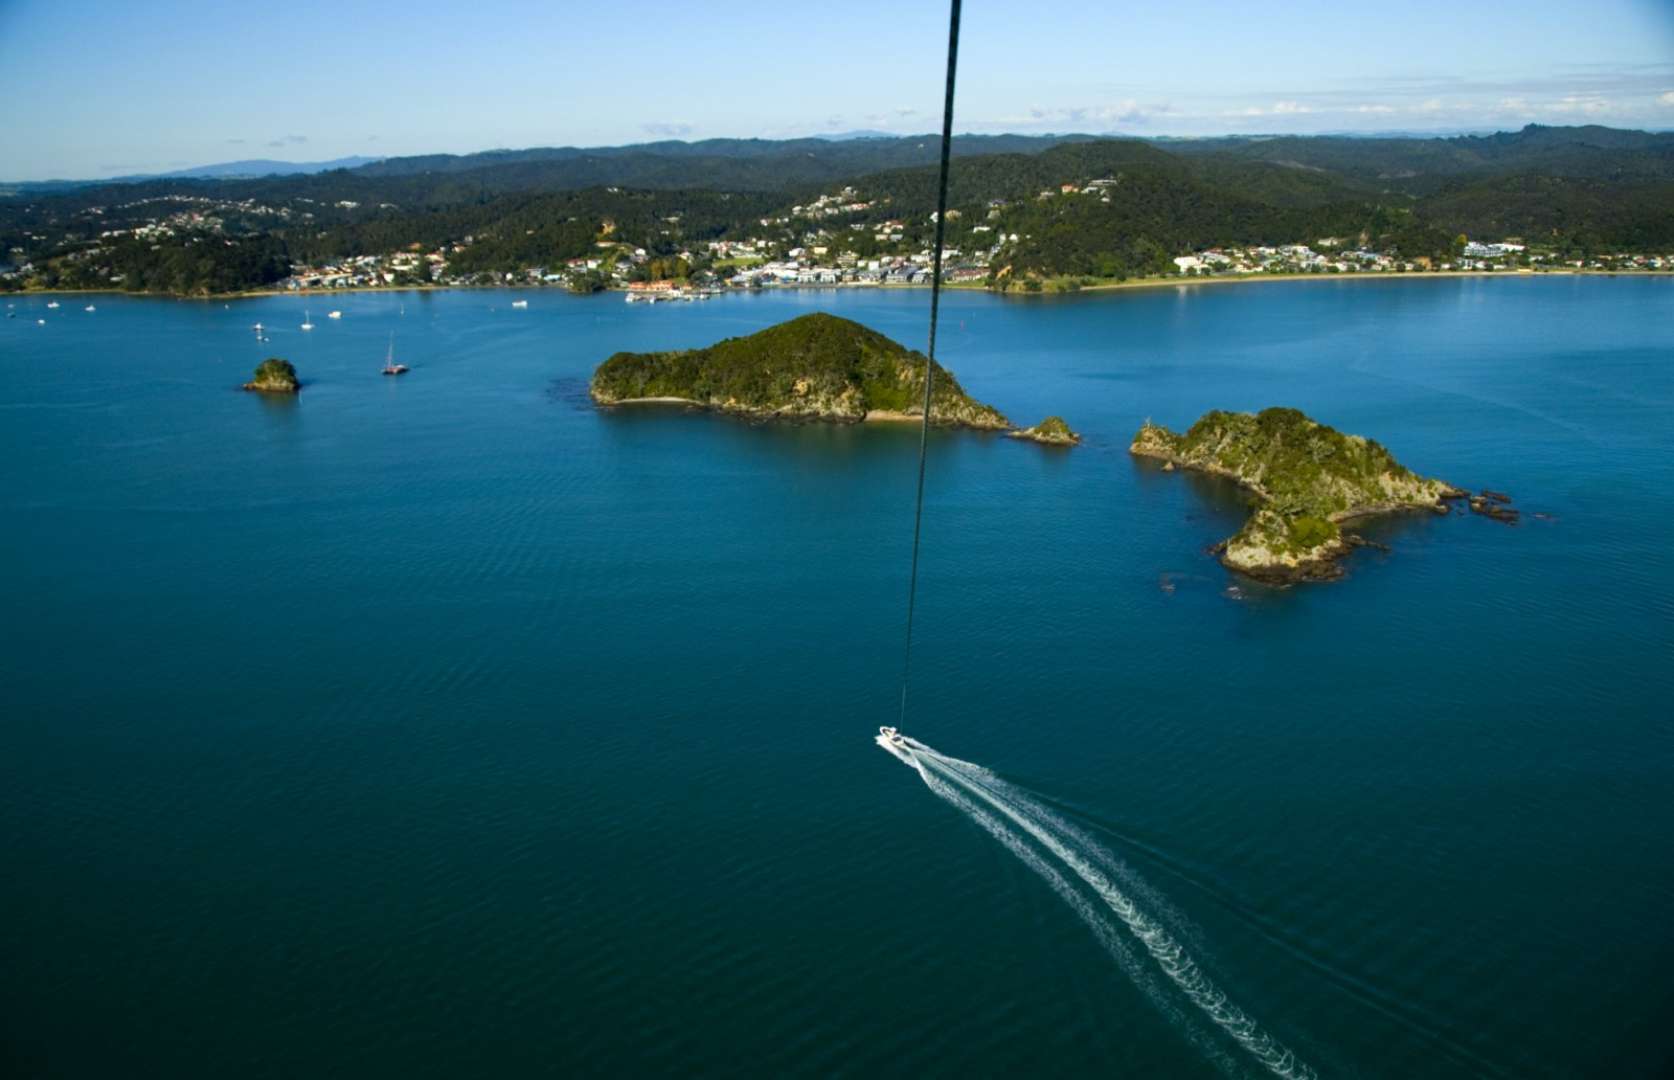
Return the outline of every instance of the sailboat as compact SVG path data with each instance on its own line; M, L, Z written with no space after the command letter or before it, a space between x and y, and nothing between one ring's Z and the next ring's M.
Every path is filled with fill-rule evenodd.
M312 330L314 326L311 321L309 314L305 308L305 320L300 326L300 330L307 331Z
M393 332L390 337L389 349L386 358L386 363L382 370L382 375L391 376L404 374L409 370L406 365L395 362L393 358Z

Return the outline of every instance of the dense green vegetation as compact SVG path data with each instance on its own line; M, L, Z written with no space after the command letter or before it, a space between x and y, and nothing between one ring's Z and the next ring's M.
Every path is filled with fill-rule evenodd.
M615 354L598 367L590 385L593 398L603 404L646 398L678 398L711 407L740 411L861 420L874 410L921 416L925 357L856 322L817 312L793 319L745 337L727 339L706 348L669 352ZM970 399L950 372L936 364L931 422L994 427L1010 426L998 411Z
M20 189L0 198L0 240L13 264L31 264L31 287L106 287L193 294L262 287L283 277L291 264L450 247L450 275L495 275L587 257L612 260L618 243L666 260L713 239L764 239L785 250L824 227L821 245L867 259L881 253L873 226L896 221L906 250L930 243L939 139L924 137L848 140L717 140L596 149L568 148L395 159L343 171L252 179L172 179ZM1116 279L1167 272L1175 255L1217 246L1311 242L1322 236L1415 260L1453 258L1460 238L1525 240L1566 257L1674 250L1674 134L1531 126L1519 132L1445 139L1309 137L1144 141L1081 137L965 136L956 140L947 243L969 253L1015 235L995 257L995 284L1036 288L1056 279ZM846 185L867 208L817 222L789 210ZM160 221L170 228L138 240L131 231Z
M244 385L245 389L272 392L294 392L301 389L296 370L291 363L281 358L273 357L261 362L255 370L252 381Z
M1447 484L1415 475L1373 439L1341 433L1290 408L1269 408L1257 414L1209 411L1181 435L1148 422L1135 437L1132 452L1232 477L1257 495L1255 512L1228 546L1269 559L1317 557L1318 550L1339 548L1341 519L1399 507L1436 507L1442 498L1456 493Z
M152 242L126 238L105 245L77 248L46 261L37 280L38 287L62 289L105 289L115 280L118 287L130 292L159 292L177 295L204 295L233 292L274 284L289 274L290 261L281 238L270 235L234 237L206 235L175 236Z

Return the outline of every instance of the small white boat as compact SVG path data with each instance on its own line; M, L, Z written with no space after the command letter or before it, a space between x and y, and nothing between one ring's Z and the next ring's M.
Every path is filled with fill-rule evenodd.
M330 319L339 319L342 317L340 311L334 310L329 312L327 317Z
M300 326L300 330L307 331L312 330L314 326L306 309L305 310L305 320Z
M258 322L253 325L252 329L253 329L259 337L263 329L263 325L259 322Z
M53 300L55 301L51 301L46 305L48 309L56 309L60 307L60 302Z
M899 732L897 728L890 726L882 726L875 740L877 744L906 764L916 768L920 767L905 739Z
M96 309L94 305L89 304L85 307L85 311L90 313L95 311Z
M43 317L37 320L37 324L42 326L46 325L46 321Z
M511 305L514 308L528 308L528 300L514 300Z

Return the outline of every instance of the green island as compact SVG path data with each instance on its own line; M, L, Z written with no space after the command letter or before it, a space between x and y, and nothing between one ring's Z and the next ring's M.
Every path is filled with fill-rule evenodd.
M840 421L916 420L922 417L926 356L858 323L827 313L803 315L744 337L730 338L705 348L666 352L614 354L597 368L589 386L592 399L604 407L645 402L678 404L755 417ZM968 396L952 374L938 364L935 369L931 415L932 424L1005 431L1013 425L997 410Z
M1062 446L1070 446L1078 444L1081 438L1061 417L1052 414L1034 426L1009 432L1010 437L1028 440L1047 445Z
M1221 562L1228 568L1271 583L1332 579L1342 575L1337 561L1361 540L1343 531L1340 523L1367 515L1417 509L1448 513L1448 500L1465 497L1467 493L1440 480L1421 477L1400 464L1377 441L1336 431L1291 408L1270 408L1256 414L1210 410L1181 435L1147 421L1137 433L1129 450L1135 455L1165 461L1165 468L1187 468L1230 478L1255 495L1254 510L1239 532L1218 546Z
M255 368L253 380L242 385L243 390L272 393L297 393L301 389L295 368L291 363L281 358L273 357L263 361Z

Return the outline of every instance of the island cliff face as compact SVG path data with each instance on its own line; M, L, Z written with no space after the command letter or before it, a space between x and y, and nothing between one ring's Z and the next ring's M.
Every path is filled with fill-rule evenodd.
M1257 496L1255 510L1238 533L1219 546L1222 564L1256 578L1277 582L1333 578L1341 573L1335 562L1359 540L1342 532L1340 523L1357 517L1399 510L1422 509L1447 513L1447 501L1467 494L1443 481L1421 477L1398 463L1386 449L1373 440L1338 432L1293 409L1271 408L1256 414L1210 411L1182 435L1146 422L1129 448L1133 454L1232 478Z
M726 339L706 348L658 353L616 353L598 367L590 383L590 397L601 406L641 402L669 402L764 418L812 419L848 422L922 417L925 357L858 323L825 313L803 315L746 337ZM1013 426L999 411L968 396L951 373L936 365L931 414L932 424L998 430Z
M274 393L296 393L301 389L294 366L284 359L274 357L263 361L255 370L253 380L243 385L244 390Z

